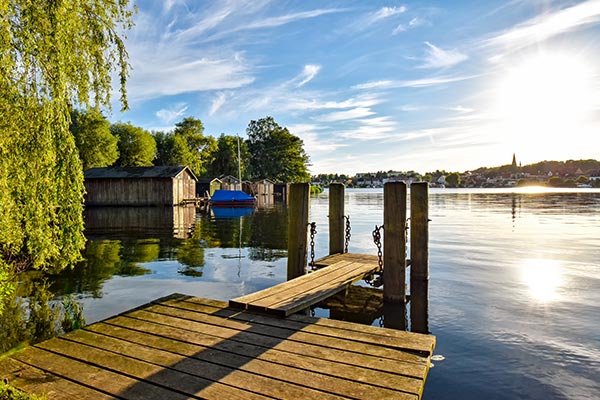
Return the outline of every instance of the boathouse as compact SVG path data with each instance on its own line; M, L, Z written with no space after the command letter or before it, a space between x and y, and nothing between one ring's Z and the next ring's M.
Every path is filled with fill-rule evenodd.
M240 180L230 175L226 175L228 176L223 176L218 179L221 181L221 188L219 189L226 190L242 190L242 186Z
M271 198L274 194L274 183L268 179L264 179L259 181L251 183L252 187L252 190L255 195L267 196L271 196Z
M86 205L91 206L171 206L180 204L187 199L192 199L196 197L196 186L197 178L187 166L156 166L154 167L118 167L92 168L84 172L86 193Z

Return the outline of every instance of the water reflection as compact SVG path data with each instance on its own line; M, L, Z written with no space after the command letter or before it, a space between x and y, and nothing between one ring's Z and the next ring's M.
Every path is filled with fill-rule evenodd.
M132 234L137 237L144 236L157 236L171 235L176 238L184 239L189 236L196 218L196 210L194 206L178 206L174 207L89 207L85 209L84 216L86 232L86 236L118 234Z
M530 296L534 299L541 302L549 302L559 299L558 289L563 285L563 279L559 263L553 260L541 259L525 259L520 268L520 272L521 280L528 286Z

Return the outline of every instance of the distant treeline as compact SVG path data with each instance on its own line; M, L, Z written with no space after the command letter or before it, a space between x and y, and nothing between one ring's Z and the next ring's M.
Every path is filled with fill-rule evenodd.
M600 161L592 159L584 160L550 161L543 161L523 166L517 166L510 164L497 167L482 167L470 172L481 174L487 177L492 177L506 173L517 172L524 174L537 175L548 175L552 172L552 175L569 176L573 176L577 177L579 175L596 176L600 175Z

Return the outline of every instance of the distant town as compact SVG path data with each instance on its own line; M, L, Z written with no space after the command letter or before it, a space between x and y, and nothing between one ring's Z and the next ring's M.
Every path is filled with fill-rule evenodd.
M534 186L596 188L600 188L600 161L589 160L545 161L522 166L513 154L512 163L496 167L483 167L473 170L462 172L451 172L440 170L423 174L413 171L383 171L358 173L354 176L349 176L342 174L320 174L313 176L311 180L313 185L326 186L333 182L344 183L347 187L364 188L381 188L386 182L395 181L403 181L409 184L413 182L425 181L429 182L431 187L492 188L500 188L526 186Z

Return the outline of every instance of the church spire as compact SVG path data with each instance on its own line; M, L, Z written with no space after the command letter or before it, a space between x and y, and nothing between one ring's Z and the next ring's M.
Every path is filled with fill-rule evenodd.
M512 167L516 167L517 166L516 157L515 153L513 153L512 163Z

